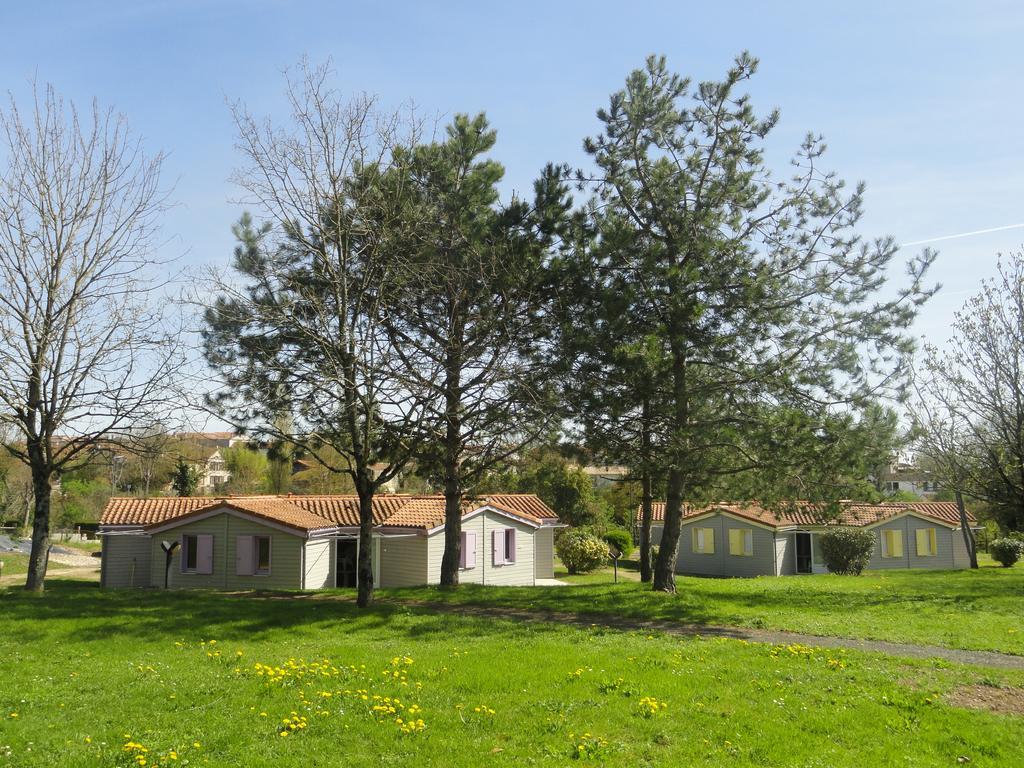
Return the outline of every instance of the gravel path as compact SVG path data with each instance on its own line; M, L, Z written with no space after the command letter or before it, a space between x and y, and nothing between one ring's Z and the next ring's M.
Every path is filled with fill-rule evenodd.
M690 624L659 620L641 621L604 615L530 611L506 607L461 605L415 601L398 601L405 605L424 608L432 611L457 613L465 615L529 621L551 622L581 627L600 626L623 630L655 631L677 636L694 637L720 637L772 644L799 644L830 648L877 652L895 656L929 659L940 659L959 663L1010 669L1024 670L1024 657L996 652L964 650L933 646L829 636L820 636L793 632L737 627Z

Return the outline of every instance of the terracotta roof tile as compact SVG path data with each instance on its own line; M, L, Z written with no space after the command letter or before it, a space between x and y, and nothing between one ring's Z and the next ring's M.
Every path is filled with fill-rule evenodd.
M101 516L100 524L108 526L127 525L142 526L160 522L215 505L222 500L205 497L132 498L115 497L109 500Z
M909 511L953 525L959 524L959 510L954 502L887 502L877 503L843 502L837 519L830 518L819 505L803 502L784 509L770 510L753 503L717 503L699 506L684 504L684 518L698 515L713 509L720 509L776 527L798 525L817 525L832 522L853 526L865 526ZM652 506L652 522L664 523L665 502L655 502ZM637 508L636 521L640 521L641 509ZM975 522L974 516L968 513L969 521Z
M355 495L317 496L280 496L157 498L111 498L101 517L100 524L106 526L125 525L149 527L183 517L203 513L219 506L230 506L257 516L304 530L310 530L334 526L354 527L359 525L359 499ZM377 526L431 529L444 523L445 501L442 495L422 496L395 494L383 494L373 497L373 523ZM540 525L558 521L557 515L538 498L530 494L498 494L463 501L463 513L467 514L487 504Z

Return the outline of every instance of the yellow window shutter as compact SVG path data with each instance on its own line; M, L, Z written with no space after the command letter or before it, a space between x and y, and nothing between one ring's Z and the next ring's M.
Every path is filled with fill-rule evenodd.
M892 532L892 545L890 550L893 557L903 557L903 542L902 531L896 530Z
M930 555L937 555L937 534L935 528L930 528L929 531Z
M729 555L744 555L743 538L743 531L740 529L729 528Z
M927 556L931 554L930 549L930 540L928 534L929 533L928 529L919 528L915 530L916 546L916 556Z

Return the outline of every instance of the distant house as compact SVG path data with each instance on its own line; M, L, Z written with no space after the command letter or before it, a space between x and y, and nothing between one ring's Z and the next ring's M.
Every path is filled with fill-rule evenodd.
M101 516L102 555L101 586L113 588L162 587L166 576L170 588L251 589L314 589L355 586L358 549L358 498L354 496L290 496L123 498L112 498ZM556 515L533 494L499 494L464 502L460 582L507 585L533 585L537 579L553 578L553 531L560 524ZM386 587L438 584L444 544L444 497L397 495L376 496L374 503L374 584ZM162 546L177 543L168 566Z
M676 571L685 574L719 576L793 575L827 572L821 553L819 536L832 525L860 526L875 533L875 547L868 569L918 568L949 569L970 567L957 506L950 502L895 502L876 504L846 502L837 518L826 522L818 509L808 503L783 511L772 511L750 503L721 503L702 506L685 506L680 533ZM652 543L660 545L664 526L665 503L657 502L653 509Z
M589 477L596 488L603 488L625 480L630 477L630 472L629 467L613 465L589 465L581 467L581 471Z
M899 460L893 462L878 473L878 477L872 479L879 491L891 494L901 492L911 493L926 499L935 496L940 489L940 485L931 472L910 461Z
M231 473L218 447L207 459L204 464L199 465L200 473L198 489L201 493L208 493L224 486L231 480Z
M213 432L179 432L172 435L175 439L194 444L206 448L231 448L237 445L249 445L251 439L243 435L229 431L217 431Z

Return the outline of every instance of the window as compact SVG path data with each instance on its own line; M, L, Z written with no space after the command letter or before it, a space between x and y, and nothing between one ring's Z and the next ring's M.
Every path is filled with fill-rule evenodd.
M881 556L884 558L898 558L903 556L903 536L901 530L885 530L881 532Z
M197 536L187 534L182 536L182 543L181 566L183 571L187 571L195 572L197 568Z
M753 556L753 529L742 529L730 528L728 532L729 540L729 554L733 556Z
M511 528L492 530L492 553L494 565L503 565L514 564L516 561L516 530Z
M915 531L916 543L916 554L920 557L929 557L937 555L937 537L935 528L920 528Z
M471 569L475 568L476 562L476 532L470 531L461 531L460 561L459 567L463 569Z
M714 539L714 528L698 528L696 527L691 529L692 545L692 552L700 554L712 554L715 552Z
M236 538L236 574L245 576L262 575L271 575L272 545L270 536L243 535Z
M255 538L255 573L259 575L270 575L271 551L271 538L268 536L256 536Z
M181 554L180 559L182 573L213 574L213 536L209 534L183 534L181 540Z

